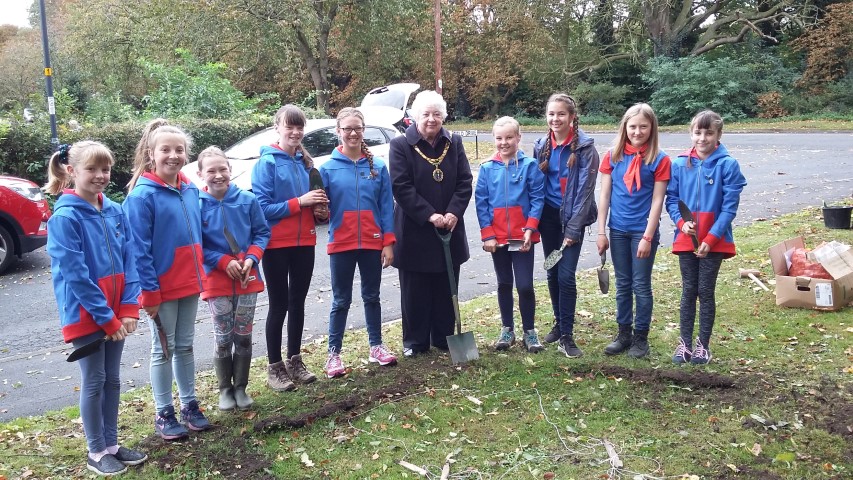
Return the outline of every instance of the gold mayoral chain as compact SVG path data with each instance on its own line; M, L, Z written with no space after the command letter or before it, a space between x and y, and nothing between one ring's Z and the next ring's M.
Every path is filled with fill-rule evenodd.
M417 153L425 160L432 165L435 169L432 174L433 178L436 182L442 182L444 178L444 172L438 167L445 158L449 150L451 142L447 142L445 147L443 151L439 157L434 159L427 156L415 145L414 148Z

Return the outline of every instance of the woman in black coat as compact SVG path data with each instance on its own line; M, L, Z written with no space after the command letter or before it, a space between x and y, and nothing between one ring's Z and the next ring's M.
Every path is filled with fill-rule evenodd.
M469 254L463 216L472 195L472 176L461 138L443 128L443 122L447 115L446 104L441 95L433 91L424 91L417 95L412 105L416 122L408 128L405 135L391 140L389 162L393 193L396 203L394 215L396 240L393 265L398 269L400 281L404 356L410 357L429 350L430 346L447 351L447 336L454 334L454 312L443 247L435 230L452 231L451 254L455 277L458 284L460 265L469 259Z

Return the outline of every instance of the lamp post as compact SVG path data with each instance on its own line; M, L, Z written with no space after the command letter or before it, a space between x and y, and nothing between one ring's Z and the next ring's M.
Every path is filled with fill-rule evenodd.
M51 130L51 143L55 151L58 147L59 143L56 122L56 118L55 99L53 93L53 83L52 85L53 72L51 67L47 27L45 7L45 0L39 0L40 20L44 59L44 66L45 84L50 122Z

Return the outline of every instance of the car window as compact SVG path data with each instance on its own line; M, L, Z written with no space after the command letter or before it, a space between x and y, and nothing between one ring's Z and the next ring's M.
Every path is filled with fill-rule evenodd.
M305 135L302 142L303 146L312 157L322 156L331 154L333 150L338 144L338 139L333 126L315 131Z
M374 146L384 144L389 142L385 135L380 128L374 127L366 127L364 134L364 142L369 146Z

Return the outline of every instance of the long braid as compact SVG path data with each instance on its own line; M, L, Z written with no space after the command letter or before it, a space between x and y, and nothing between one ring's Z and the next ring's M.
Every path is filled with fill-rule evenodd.
M373 155L371 151L369 150L368 146L364 140L362 140L361 149L362 154L367 158L370 171L370 178L372 179L376 177L376 173L374 170Z
M579 124L578 117L579 116L575 115L572 124L573 134L573 138L570 144L570 154L567 165L570 168L574 167L576 160L576 151L578 146L579 140Z
M538 167L544 174L548 175L549 165L549 161L551 153L550 137L551 135L549 132L540 152L539 159L540 161Z

